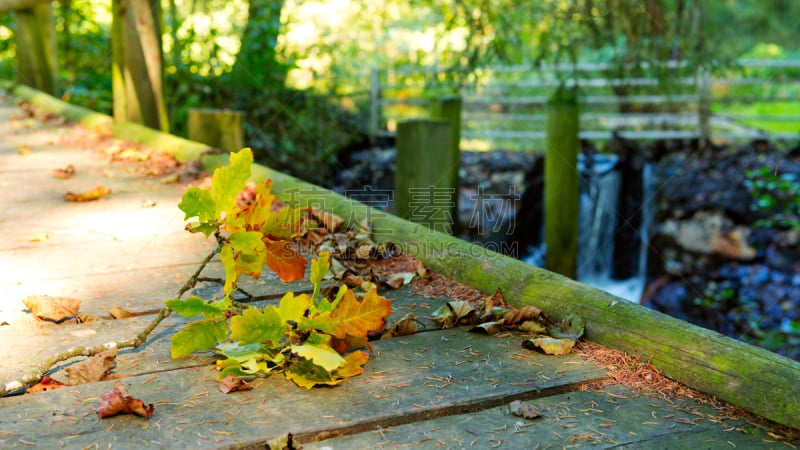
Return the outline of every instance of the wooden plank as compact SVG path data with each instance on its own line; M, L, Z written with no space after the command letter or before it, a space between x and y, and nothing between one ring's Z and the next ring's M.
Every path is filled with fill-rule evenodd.
M764 431L749 424L741 419L723 418L717 421L720 412L682 398L671 401L646 396L618 385L606 387L604 392L582 391L550 396L529 401L543 413L543 418L528 420L509 414L509 406L505 405L472 413L449 416L397 426L390 425L356 434L303 444L304 449L335 450L339 449L396 448L434 449L449 448L509 448L513 449L586 447L599 448L776 448L780 443Z
M116 320L102 320L88 324L42 325L35 327L0 327L0 338L4 342L15 342L14 346L0 346L0 384L4 385L9 382L18 378L52 356L75 347L91 347L132 338L142 331L153 320L155 314ZM170 355L171 337L181 324L187 323L188 319L175 315L166 319L154 330L146 344L137 349L121 349L117 358L117 366L113 373L124 376L133 376L160 372L187 367L195 367L212 363L215 358L211 352L204 352L177 360L171 360ZM78 357L59 364L53 368L52 377L63 382L67 380L65 369L74 363L84 361L85 357Z
M256 381L256 390L228 395L219 392L214 381L217 372L208 366L123 379L131 395L156 405L155 416L148 421L127 415L99 421L94 414L99 396L112 388L113 380L34 394L0 399L0 409L14 413L0 415L0 446L7 448L24 447L28 441L44 448L56 448L61 441L73 448L82 448L97 443L100 447L153 445L219 448L257 444L289 432L310 440L318 436L374 429L378 425L415 420L500 405L517 398L532 398L571 389L576 385L603 376L603 372L574 356L552 357L530 353L523 359L510 356L528 352L517 347L508 348L502 340L482 335L467 334L457 329L375 342L375 356L367 364L365 373L335 388L307 390L298 388L279 375Z

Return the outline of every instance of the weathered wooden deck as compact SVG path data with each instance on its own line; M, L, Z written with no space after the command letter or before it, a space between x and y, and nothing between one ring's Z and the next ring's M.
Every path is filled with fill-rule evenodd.
M223 394L217 388L213 354L202 354L178 360L169 359L170 338L183 318L168 318L141 348L121 351L116 370L131 395L155 405L155 415L150 420L128 415L100 420L95 413L100 395L112 389L112 380L38 393L0 398L0 448L35 447L46 448L264 448L264 441L290 433L307 448L351 449L356 448L795 448L800 442L777 439L764 423L724 417L712 408L685 397L667 400L613 384L601 390L581 390L586 383L606 378L605 370L576 356L546 356L520 348L518 336L495 337L427 326L426 331L400 338L377 341L364 373L336 387L303 390L278 375L257 380L253 391ZM101 155L59 143L68 126L27 117L6 98L0 105L0 231L0 383L5 384L52 354L76 345L87 346L133 336L143 329L212 248L212 243L185 232L179 208L180 188L140 176L128 165L110 165ZM102 318L98 322L53 324L36 321L20 302L26 295L72 296L82 301L81 312ZM448 299L424 299L412 288L382 293L392 300L394 319L412 311L423 318ZM271 275L244 287L267 303L284 292L308 289L308 283L283 284ZM61 198L66 191L85 191L99 183L113 190L109 197L90 203L66 203ZM528 420L508 414L509 402L530 399L543 413L543 418ZM69 180L53 178L51 170L72 163L79 172ZM107 310L118 306L136 314L129 319L111 320ZM216 285L201 285L193 293L209 299L220 292ZM214 261L207 270L219 277L222 266ZM28 241L29 236L48 234L45 241ZM54 378L63 377L64 363L55 370ZM154 207L142 208L142 201L157 202Z

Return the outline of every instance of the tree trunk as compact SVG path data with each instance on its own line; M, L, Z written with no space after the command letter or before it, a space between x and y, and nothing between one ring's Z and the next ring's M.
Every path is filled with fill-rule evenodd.
M123 18L124 78L126 106L126 119L156 129L168 131L168 124L163 89L163 71L160 26L160 2L156 0L122 0L121 14Z
M278 61L276 49L277 40L281 30L281 12L284 0L250 0L248 11L248 20L241 39L241 46L235 63L230 76L232 81L231 85L243 88L250 91L255 90L265 91L272 89L279 89L284 86L288 68Z
M547 269L574 279L577 273L578 230L579 222L579 176L577 162L580 147L579 138L579 108L576 88L561 86L551 98L547 106L547 114L545 172L545 219L546 265Z
M44 3L25 9L15 11L16 19L17 68L18 80L22 83L56 96L58 90L57 49L53 16L53 6L49 3Z

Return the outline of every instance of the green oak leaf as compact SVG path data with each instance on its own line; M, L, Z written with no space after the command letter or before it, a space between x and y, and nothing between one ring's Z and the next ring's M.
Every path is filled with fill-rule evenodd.
M220 257L225 269L225 280L224 291L227 297L232 291L239 275L236 270L236 262L233 255L233 249L228 243L221 248Z
M253 159L252 153L250 149L243 149L236 153L231 153L229 166L216 169L212 177L212 186L211 195L216 207L216 212L215 217L219 217L222 212L226 212L231 213L236 204L236 198L241 191L245 188L247 180L250 176Z
M302 317L298 322L298 330L317 330L326 333L332 333L338 322L337 320L333 318L331 311L319 314L313 315L310 317Z
M180 210L184 212L185 216L184 221L196 217L202 222L207 222L216 219L216 207L211 192L207 189L201 189L197 187L191 187L184 192L181 201L178 206Z
M340 354L327 345L326 346L312 345L307 343L302 345L295 345L291 346L291 351L299 356L312 361L316 365L320 366L327 371L332 372L344 364L345 360Z
M310 276L310 281L314 286L314 290L311 298L316 303L319 298L321 287L321 283L330 270L330 251L320 251L317 259L313 259L311 263Z
M301 211L297 209L289 207L285 207L276 212L273 212L267 216L265 221L261 228L261 232L265 235L271 236L275 240L290 240L301 230Z
M212 304L207 303L201 298L196 296L192 296L184 300L178 298L169 300L165 302L167 307L171 310L180 315L189 318L195 317L201 314L206 315L206 318L210 318L219 316L224 312L226 308L221 309Z
M172 338L171 353L171 357L175 359L187 356L195 351L206 350L217 345L217 343L225 340L228 332L227 324L224 320L210 319L203 320L189 323L186 327L175 334Z
M265 245L263 241L263 233L256 231L247 231L240 229L231 233L228 239L230 244L235 251L251 254L264 253Z
M288 325L282 321L278 310L273 306L266 306L263 312L255 308L246 309L242 314L231 318L231 339L240 341L242 344L261 343L259 342L269 341L273 343L278 343L289 330Z
M256 343L244 345L237 342L221 343L216 347L217 352L225 356L229 359L241 362L252 358L262 353L262 347L260 343Z
M303 318L311 303L311 299L305 294L295 297L292 292L289 292L284 295L280 301L278 309L281 319L284 322L292 321L297 323Z
M293 364L285 369L285 374L286 378L292 381L299 386L309 389L318 384L335 385L344 381L344 378L339 378L334 376L323 368L315 364L309 360L305 360Z

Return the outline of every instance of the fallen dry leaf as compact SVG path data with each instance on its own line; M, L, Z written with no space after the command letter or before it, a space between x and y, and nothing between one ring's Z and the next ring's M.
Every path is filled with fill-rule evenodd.
M430 271L425 265L423 262L419 261L418 262L416 271L418 276L423 279L428 279L432 277L432 273Z
M79 323L90 323L95 322L101 320L97 317L92 315L86 314L79 314L75 317Z
M417 333L419 328L417 319L412 313L408 313L396 323L388 327L382 334L381 338L389 338L409 335Z
M521 308L511 310L503 319L504 325L508 327L520 324L526 321L539 319L541 317L545 317L539 308L532 306L526 306Z
M151 208L156 206L158 202L150 200L146 199L143 199L140 206L143 208Z
M101 381L107 378L108 374L116 365L115 359L117 355L117 349L113 348L102 352L86 360L67 368L68 380L69 384L73 386L93 382Z
M541 338L527 339L522 341L522 347L531 350L538 350L549 355L565 355L570 353L576 341L572 339L558 339L547 337L543 337Z
M132 317L135 315L121 308L117 307L116 307L114 308L113 308L108 311L114 319L121 319L125 318Z
M70 178L75 175L76 169L71 163L65 167L53 169L53 175L58 178L62 179L66 179Z
M542 412L534 405L528 402L522 401L517 400L512 402L509 407L511 414L528 419L533 419L538 418L543 416Z
M23 301L24 305L32 312L37 319L42 320L50 320L58 323L66 319L78 316L81 301L77 299L66 297L53 297L46 295L27 296Z
M333 233L337 232L340 228L343 222L342 218L333 214L329 213L313 207L311 207L310 210L311 216L321 225L330 232Z
M40 382L26 390L27 393L33 393L47 391L64 387L68 385L66 385L46 375Z
M410 283L414 279L415 275L414 273L404 272L399 273L394 273L387 276L385 284L393 289L397 289L401 287Z
M106 418L121 414L133 414L142 417L151 418L154 412L154 404L145 405L143 401L129 396L127 390L122 382L116 381L111 392L101 395L100 402L96 412L100 418Z
M219 390L226 394L232 392L240 391L249 390L253 389L253 385L250 383L240 378L230 375L222 379L219 383Z
M49 237L47 233L40 233L32 235L26 237L26 241L31 242L42 242L46 241Z
M63 197L65 201L74 202L87 202L96 200L101 198L111 193L111 189L105 187L101 185L97 185L97 186L84 193L80 193L76 194L71 192L66 193Z

